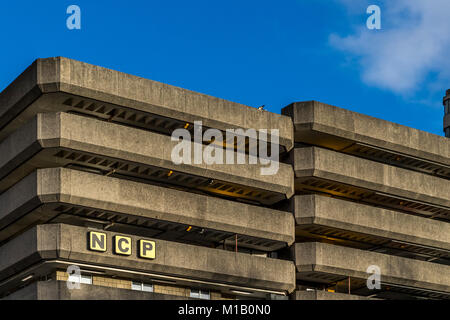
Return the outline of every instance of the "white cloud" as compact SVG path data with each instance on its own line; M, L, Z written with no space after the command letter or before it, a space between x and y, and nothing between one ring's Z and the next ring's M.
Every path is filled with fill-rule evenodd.
M386 0L373 2L381 7L382 30L370 30L366 28L364 20L361 25L352 35L344 36L333 34L329 37L332 46L348 53L357 60L361 67L363 81L368 84L403 94L413 93L425 85L433 87L440 87L435 84L425 83L428 78L433 77L432 81L441 83L441 87L449 87L450 75L450 0ZM354 1L340 0L351 12L355 12Z

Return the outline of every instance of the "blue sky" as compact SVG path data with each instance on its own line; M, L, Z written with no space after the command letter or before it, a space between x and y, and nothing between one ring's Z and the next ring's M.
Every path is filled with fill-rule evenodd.
M252 106L266 105L268 110L276 112L293 101L316 100L441 135L443 110L442 99L445 89L450 88L450 40L448 18L449 0L436 0L354 1L348 0L244 1L226 0L156 1L57 0L53 1L0 1L0 29L3 45L0 54L0 88L2 89L38 57L63 56L197 91ZM366 9L370 3L381 7L382 30L368 30L366 26ZM73 3L81 8L81 30L68 30L66 26L66 8Z

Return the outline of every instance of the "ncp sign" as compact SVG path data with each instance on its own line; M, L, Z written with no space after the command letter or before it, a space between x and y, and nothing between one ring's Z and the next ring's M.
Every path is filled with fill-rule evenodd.
M133 243L132 238L127 236L115 235L113 238L113 253L119 255L128 256L132 255L133 251ZM107 247L107 233L91 231L88 234L88 249L92 251L101 252L106 252L108 248ZM156 247L155 242L149 240L141 239L137 241L138 254L137 256L144 259L155 259L156 255Z

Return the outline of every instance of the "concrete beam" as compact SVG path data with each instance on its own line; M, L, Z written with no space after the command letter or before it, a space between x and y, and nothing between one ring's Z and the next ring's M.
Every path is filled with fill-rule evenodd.
M232 184L228 189L238 185L248 187L260 194L260 201L270 204L291 196L293 192L293 173L291 165L280 163L278 173L273 175L261 175L262 164L249 164L248 160L243 164L214 164L208 165L203 162L199 164L194 164L194 151L195 143L191 143L191 164L184 164L176 165L172 162L171 155L173 148L180 142L172 141L168 136L66 113L39 114L29 122L0 143L0 154L6 155L0 159L0 193L37 168L66 166L72 164L130 175L134 174L132 168L144 173L149 166L167 171L162 173L169 184L171 178L166 176L171 169L175 172L172 179L180 173L198 177L204 180L210 179ZM237 187L234 193L212 186L202 186L207 191L238 197ZM115 162L120 168L112 166ZM202 145L202 150L206 147Z
M295 141L310 143L341 151L356 142L367 144L400 153L450 166L450 141L444 137L365 115L315 101L306 101L294 103L282 109L282 114L292 117L295 129Z
M16 291L0 300L193 300L186 297L151 292L145 292L116 288L92 285L80 284L80 288L78 289L69 290L65 281L49 280L51 281L36 281L25 287Z
M16 237L0 247L0 276L6 286L5 281L29 267L44 262L55 262L54 268L63 268L58 265L58 261L65 262L69 264L87 264L97 266L105 270L109 268L151 273L156 275L168 275L185 279L190 279L194 282L205 281L216 283L218 288L223 284L246 287L264 290L275 290L290 293L295 289L295 267L292 261L281 260L222 250L190 245L174 242L128 235L132 240L133 252L132 256L119 256L113 253L113 236L117 234L106 231L107 236L107 252L88 251L87 234L91 229L60 224L48 224L37 226ZM137 258L136 244L139 239L152 240L156 242L156 257L152 260ZM39 269L33 271L36 277L39 273Z
M388 239L395 240L432 247L450 250L450 224L381 208L319 195L303 195L294 197L294 206L296 223L301 226L317 225Z
M306 148L298 148L294 150L294 169L296 179L301 179L309 177L316 177L349 185L395 196L445 207L450 208L450 200L449 196L450 184L450 180L443 179L401 168L396 167L317 147L310 147Z
M215 197L200 195L157 186L80 171L62 168L48 168L35 171L0 195L0 242L11 236L38 223L45 223L62 213L54 209L62 205L79 207L103 212L116 213L121 216L135 218L152 219L189 225L259 238L271 240L277 243L277 249L294 243L294 219L291 213L222 199Z
M10 133L38 113L44 112L71 111L77 111L74 107L64 103L69 98L88 99L111 106L122 107L127 110L159 115L169 118L187 122L202 121L204 126L221 130L237 128L270 129L279 129L280 145L284 146L288 152L293 146L293 125L290 118L282 115L264 111L260 111L251 107L165 84L116 71L61 57L44 59L38 59L30 66L0 94L0 141L5 133Z
M350 294L331 292L318 290L308 291L301 291L297 290L293 295L294 300L378 300L376 299L371 299L364 296L361 296Z
M399 285L450 293L450 270L447 265L438 264L372 252L346 247L314 242L295 244L295 257L297 272L297 278L313 279L315 274L327 274L336 276L336 279L348 277L363 279L367 279L369 275L366 271L369 266L374 265L378 266L381 271L381 284L390 283L388 284Z

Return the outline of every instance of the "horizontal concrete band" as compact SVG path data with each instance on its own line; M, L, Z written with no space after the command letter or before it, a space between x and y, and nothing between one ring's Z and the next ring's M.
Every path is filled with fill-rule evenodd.
M317 147L310 147L306 148L298 148L294 150L294 169L296 178L315 177L338 182L357 187L363 188L396 196L429 203L450 208L450 199L449 195L450 185L450 180L443 179L412 171L348 155Z
M189 193L172 189L104 176L81 171L62 168L51 168L47 169L39 169L33 172L0 196L0 228L1 232L0 239L13 232L17 232L35 223L43 223L57 215L58 212L44 214L44 212L34 211L39 206L52 203L78 206L103 211L112 212L138 218L153 219L185 224L205 228L246 235L283 242L290 245L294 242L294 220L291 213L222 199L215 197ZM22 219L29 222L16 223L16 220L26 215L34 216ZM2 229L7 227L12 230L7 232Z
M360 296L356 295L341 293L331 292L325 291L313 290L311 291L297 291L293 294L294 300L378 300L376 299L371 299L364 296Z
M191 164L174 164L171 157L172 150L180 142L171 141L171 137L76 115L64 113L39 114L31 121L12 134L0 144L0 154L6 155L0 161L0 179L4 177L28 160L28 164L16 172L17 177L7 178L2 181L2 190L14 183L25 174L36 168L57 166L61 166L62 160L55 161L54 154L40 159L28 159L45 149L63 148L70 151L109 157L110 158L142 164L197 176L210 178L269 191L289 197L293 194L293 172L290 165L279 163L278 173L271 175L261 175L261 168L268 167L259 163L250 165L247 158L245 164L207 164L203 161L199 164L194 163L194 148L201 147L203 151L206 147L195 143L188 143L191 147Z
M297 272L309 274L313 272L325 273L345 277L351 277L365 279L369 277L366 269L370 266L375 265L380 268L381 276L381 284L386 283L444 292L450 292L450 270L448 266L434 263L421 261L351 248L322 243L311 242L309 243L299 243L295 244L295 256Z
M329 147L332 148L342 149L349 146L354 142L364 143L389 150L440 163L450 166L450 141L444 137L397 124L315 101L302 102L294 103L283 109L282 114L288 115L292 117L295 128L295 139L300 142L310 133L317 133L312 136L315 141L321 143L324 138L322 134L343 138L347 140L347 142L335 140Z
M18 114L44 94L62 92L75 96L84 97L141 111L189 122L202 121L204 126L221 130L236 128L273 129L279 130L280 144L284 146L289 150L293 147L293 126L290 118L282 115L264 111L260 111L251 107L146 79L61 57L37 60L0 94L0 128L18 116L18 122L23 122L33 115L28 113ZM63 109L52 111L65 111Z
M101 267L118 268L196 280L269 290L292 292L295 287L295 267L292 261L288 261L262 257L252 255L202 247L155 239L150 239L128 235L132 240L132 256L119 256L113 253L113 237L118 234L104 231L107 235L107 252L88 251L87 234L91 229L60 224L49 224L37 226L16 237L7 243L0 247L0 276L3 280L34 264L55 259L69 262L94 265ZM156 256L154 260L143 259L137 257L136 243L139 239L152 240L156 242L155 250Z
M132 290L92 285L80 284L80 289L68 289L66 281L49 280L51 281L37 281L3 298L3 300L194 300L189 298L152 292L144 292Z
M318 195L303 195L294 197L294 206L296 223L301 226L313 224L370 235L427 246L450 250L450 224L442 222L385 209Z

